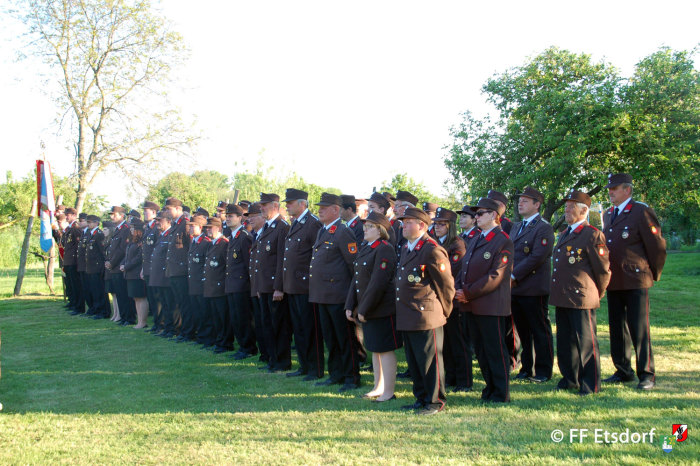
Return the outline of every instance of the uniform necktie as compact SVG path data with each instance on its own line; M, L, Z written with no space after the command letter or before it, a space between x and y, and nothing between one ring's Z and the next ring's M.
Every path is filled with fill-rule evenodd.
M615 207L613 215L612 214L611 225L614 222L619 213L619 208L617 207Z
M264 224L263 231L263 232L268 228L269 224L267 222Z
M523 232L527 225L528 221L526 220L524 220L521 225L521 227L518 234L519 235Z
M572 230L571 226L569 226L562 236L561 239L563 239L568 236L571 232Z

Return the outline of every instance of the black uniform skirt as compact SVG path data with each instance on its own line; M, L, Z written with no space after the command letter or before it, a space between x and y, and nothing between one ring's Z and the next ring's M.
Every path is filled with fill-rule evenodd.
M142 298L146 297L146 291L145 284L144 280L140 279L127 279L127 293L130 298Z
M364 342L366 349L372 352L379 353L387 352L395 350L403 346L403 341L396 329L396 317L394 315L375 319L368 319L365 323L361 323L364 336Z
M111 274L109 273L105 273L104 287L106 293L114 293L114 290L112 285Z

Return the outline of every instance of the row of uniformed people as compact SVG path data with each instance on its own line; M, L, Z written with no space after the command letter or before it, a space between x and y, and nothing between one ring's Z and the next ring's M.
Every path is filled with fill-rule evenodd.
M143 272L154 292L156 315L154 329L172 337L176 330L176 312L181 316L180 342L194 338L219 352L231 350L235 339L239 342L238 359L260 352L269 372L291 369L291 334L296 345L300 369L287 375L316 380L324 374L323 342L329 350L328 377L321 385L341 384L341 392L360 386L359 365L365 352L357 337L355 323L362 323L366 349L372 350L376 384L366 396L383 402L394 398L395 350L404 344L417 402L408 406L428 415L444 407L444 373L457 390L471 390L471 349L475 350L486 384L481 398L490 401L509 401L509 376L516 347L513 321L523 340L523 368L517 377L540 382L551 378L553 359L552 338L547 309L548 302L557 306L559 366L564 377L559 388L577 387L583 394L599 388L599 364L588 356L597 353L594 312L605 286L607 248L600 234L580 235L591 199L584 193L572 192L567 198L567 222L576 226L572 235L563 234L556 252L552 278L549 263L554 245L553 229L538 214L544 197L531 187L519 195L518 210L524 221L513 224L503 217L506 197L493 190L475 206L458 211L462 235L456 236L457 213L434 206L415 207L418 199L403 190L394 198L374 192L367 203L371 213L364 221L355 214L352 196L321 195L318 219L308 211L308 197L303 191L287 189L286 208L294 220L290 226L279 214L279 196L266 194L246 212L239 206L224 207L226 220L195 215L189 223L181 219L181 202L170 198L156 219L148 222L153 250L148 271L145 246ZM587 316L589 346L572 348L582 335L585 319L571 320L572 315ZM184 288L178 278L183 262L188 275ZM583 237L589 249L567 243ZM174 297L185 288L189 296L185 302ZM559 309L576 309L587 305L585 313L567 312ZM595 300L588 288L592 283L600 293ZM398 218L385 217L392 204ZM556 267L560 260L579 267ZM588 299L572 304L571 295ZM395 296L396 306L386 305ZM503 230L511 228L512 240Z

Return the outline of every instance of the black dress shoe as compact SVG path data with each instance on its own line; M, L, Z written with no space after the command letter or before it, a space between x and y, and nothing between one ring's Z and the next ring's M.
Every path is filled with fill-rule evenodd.
M305 375L308 373L303 371L299 369L297 371L291 372L285 374L286 377L295 377Z
M242 360L252 356L252 355L246 352L238 352L232 357L236 360Z
M217 345L213 351L216 354L224 353L225 352L230 351L230 350L224 347L218 346Z
M391 401L396 399L397 398L395 394L390 398L385 400L382 400L375 398L371 400L374 403L381 403Z
M272 366L266 365L256 368L259 370L268 371L272 368L270 367Z
M609 377L603 380L604 383L620 383L629 382L633 380L633 378L629 378L623 377L617 374L614 374Z
M407 405L402 405L401 408L403 410L416 410L424 408L424 406L420 401L416 401L415 403Z
M339 381L335 381L329 378L323 381L317 382L316 381L315 386L328 386L336 384L341 384L341 382Z
M456 386L452 391L452 393L464 392L465 393L470 392L472 391L472 387L464 386L459 385L461 386Z
M340 393L355 389L360 388L360 384L349 383L345 383L338 390Z
M309 374L302 378L303 381L315 381L321 378L322 376L321 377L311 374Z
M655 382L651 380L647 379L648 380L644 380L640 381L636 388L640 390L650 390L655 387Z
M76 310L72 310L71 312L70 310L70 315L77 315L82 314L82 313Z
M517 380L524 380L529 378L528 374L525 372L520 372L512 379Z
M538 383L542 383L550 380L551 379L544 376L534 376L532 377L528 377L528 380L532 382Z
M409 369L405 371L400 373L397 373L397 378L409 378L411 377Z

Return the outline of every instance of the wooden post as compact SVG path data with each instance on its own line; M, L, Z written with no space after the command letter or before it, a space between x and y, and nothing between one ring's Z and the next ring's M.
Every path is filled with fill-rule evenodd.
M28 220L27 228L21 251L19 267L15 286L13 296L19 296L26 269L26 264L30 238L33 226L34 218L36 216L37 204L37 200L33 200L32 208Z
M240 190L238 189L236 189L234 195L233 204L237 204L238 202Z

